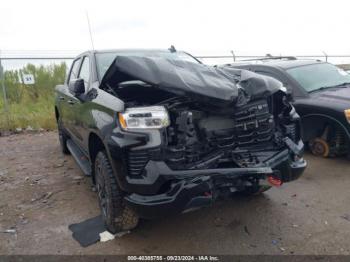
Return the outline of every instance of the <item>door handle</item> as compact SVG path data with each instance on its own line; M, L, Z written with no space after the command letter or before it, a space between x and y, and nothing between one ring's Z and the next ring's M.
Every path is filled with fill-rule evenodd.
M64 101L66 99L62 96L59 96L59 100Z
M74 101L70 99L71 100L66 101L69 103L67 104L73 105L76 103Z

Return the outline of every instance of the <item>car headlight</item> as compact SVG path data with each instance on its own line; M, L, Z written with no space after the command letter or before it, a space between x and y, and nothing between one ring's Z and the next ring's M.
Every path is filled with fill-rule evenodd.
M170 122L169 116L167 110L162 106L151 106L149 107L142 107L128 108L122 113L118 113L119 122L121 126L124 130L149 129L158 129L169 126Z
M344 113L346 118L349 124L350 122L350 109L346 109L345 111L344 109Z

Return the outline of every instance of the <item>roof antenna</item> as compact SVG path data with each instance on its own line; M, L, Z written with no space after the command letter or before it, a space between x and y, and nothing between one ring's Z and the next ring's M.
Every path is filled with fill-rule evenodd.
M95 50L94 45L92 33L91 28L90 21L87 9L86 11L86 15L88 26L90 38L92 47L92 50Z
M171 46L168 50L172 53L178 52L177 51L174 46L175 45L171 45Z

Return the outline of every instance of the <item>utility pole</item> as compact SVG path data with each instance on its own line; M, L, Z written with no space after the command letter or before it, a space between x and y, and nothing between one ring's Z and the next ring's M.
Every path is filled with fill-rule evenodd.
M322 51L325 57L326 61L327 63L328 61L328 54L324 51Z
M1 51L0 49L0 76L1 84L3 92L4 106L4 112L7 122L7 129L9 129L9 110L8 106L7 95L5 86L4 77L4 73L3 67L1 61L2 56Z
M233 58L233 62L237 61L236 60L236 57L234 51L233 50L229 51L231 52Z

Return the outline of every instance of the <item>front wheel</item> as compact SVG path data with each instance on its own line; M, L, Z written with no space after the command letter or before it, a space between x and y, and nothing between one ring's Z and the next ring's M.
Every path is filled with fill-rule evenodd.
M136 227L138 223L139 219L135 212L125 205L124 198L123 200L124 195L118 184L113 172L111 165L105 152L101 151L96 156L94 169L95 171L95 175L96 187L103 219L106 227L111 233L115 233L132 229Z

